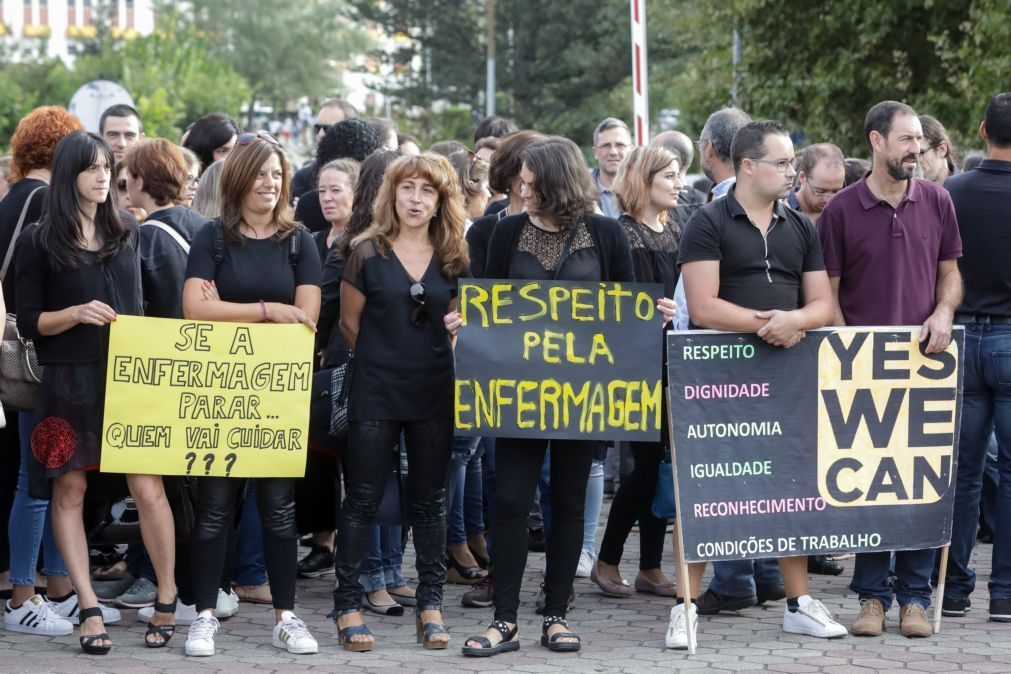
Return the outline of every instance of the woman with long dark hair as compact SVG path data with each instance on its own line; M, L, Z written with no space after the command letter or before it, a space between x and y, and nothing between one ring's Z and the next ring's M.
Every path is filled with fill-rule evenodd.
M81 647L86 653L106 654L112 645L104 629L103 614L91 584L88 551L82 512L88 471L96 471L100 462L108 326L119 314L140 316L143 312L136 234L121 221L109 196L114 156L100 136L76 131L59 142L53 158L51 188L46 195L46 209L38 225L27 229L19 239L16 288L19 331L35 342L40 364L45 366L35 412L36 424L31 441L35 473L51 481L53 530L78 597ZM168 584L174 603L174 583ZM169 634L156 629L166 642Z
M267 133L241 135L223 165L220 184L222 215L197 232L189 256L183 294L183 311L185 318L238 323L300 323L314 331L320 303L320 262L312 236L290 218L287 201L291 169L277 141ZM272 645L297 654L316 653L318 646L305 625L294 613L297 548L293 478L256 478L255 492L263 530L265 560L275 617ZM186 644L187 656L214 655L214 637L219 626L214 614L227 547L227 534L246 480L223 477L201 477L191 546L197 619L191 624Z
M678 237L677 225L669 221L668 212L676 206L682 186L678 161L672 153L662 147L635 147L623 160L614 182L614 191L623 213L619 219L629 239L637 282L663 284L666 297L673 297L678 277L677 257ZM627 535L637 521L640 528L639 572L633 584L635 591L670 597L675 597L675 585L665 577L660 567L667 521L655 517L651 511L661 462L667 444L665 427L659 442L631 442L630 447L635 461L633 471L622 480L611 507L597 562L591 573L591 578L607 596L627 597L633 590L620 576L619 565ZM661 360L666 361L664 348Z
M446 530L445 495L453 432L453 348L442 317L454 307L456 280L467 272L469 264L462 228L466 217L457 177L445 158L430 154L398 158L387 170L375 204L371 226L351 241L352 250L343 270L340 328L355 356L345 481L347 494L341 513L336 554L335 618L339 639L348 651L371 651L375 641L362 619L360 605L363 589L358 576L368 542L367 537L392 466L393 448L404 434L409 468L407 482L419 577L416 599L418 640L427 649L445 649L450 636L442 621L442 590L446 577L445 552Z

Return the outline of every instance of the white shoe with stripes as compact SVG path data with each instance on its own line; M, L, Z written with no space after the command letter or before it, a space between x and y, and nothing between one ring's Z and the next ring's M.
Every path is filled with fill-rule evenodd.
M49 602L54 608L55 613L69 621L74 625L78 625L80 608L78 604L78 598L75 592L66 599L60 602ZM122 618L121 613L118 609L104 605L100 603L98 605L102 612L103 623L107 625L120 622Z
M58 615L55 610L55 606L46 600L42 595L36 594L26 601L19 608L12 608L10 601L6 602L4 614L4 627L10 631L42 636L59 636L72 634L74 630L73 624L68 620Z

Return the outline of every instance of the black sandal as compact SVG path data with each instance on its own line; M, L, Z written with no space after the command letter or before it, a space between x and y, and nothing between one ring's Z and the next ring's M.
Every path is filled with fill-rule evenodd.
M156 625L149 621L147 625L147 630L144 636L145 645L150 648L158 648L165 647L173 636L176 628L176 624L162 625ZM175 613L177 605L177 597L168 604L162 604L156 600L154 607L155 613L171 614ZM163 640L159 643L149 641L148 638L152 635L160 635Z
M86 654L101 655L107 654L111 649L111 644L104 646L96 646L95 641L111 641L107 632L95 635L82 635L79 637L81 650ZM78 615L79 619L79 623L82 629L85 621L95 617L103 618L102 609L98 606L93 607L80 610Z
M544 618L542 630L541 645L547 647L549 650L557 652L573 652L581 649L580 637L576 634L568 631L559 632L549 635L548 629L555 624L568 628L565 618L558 616L549 616ZM573 638L578 640L574 642L568 641L558 641L565 638Z
M520 643L517 637L518 624L510 629L504 621L496 620L489 624L489 629L494 629L499 632L503 640L493 646L488 638L483 636L476 636L468 638L464 643L473 642L481 644L480 648L463 645L462 650L463 655L475 657L487 657L507 652L519 651Z

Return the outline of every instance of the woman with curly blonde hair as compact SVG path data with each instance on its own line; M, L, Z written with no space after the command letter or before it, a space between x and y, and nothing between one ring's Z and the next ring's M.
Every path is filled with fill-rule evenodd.
M468 272L469 260L462 233L466 216L457 176L446 158L429 153L399 158L389 166L375 201L372 225L352 239L352 250L343 269L340 329L355 355L345 480L347 495L341 511L335 562L337 582L334 599L338 638L348 651L371 651L375 641L362 619L359 573L367 545L367 537L395 459L394 448L404 433L409 467L407 478L419 578L416 596L418 641L427 649L446 649L450 637L442 621L442 593L446 575L445 549L446 537L445 491L453 439L453 395L454 379L452 345L442 317L455 310L456 279Z

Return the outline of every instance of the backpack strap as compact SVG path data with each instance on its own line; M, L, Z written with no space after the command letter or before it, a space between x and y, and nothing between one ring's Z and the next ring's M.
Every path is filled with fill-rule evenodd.
M177 243L184 253L188 255L190 251L190 244L186 242L184 238L173 228L165 223L150 219L143 222L140 226L152 226L166 233Z
M0 283L4 280L13 257L14 250L25 220L32 198L39 190L43 189L44 186L39 186L29 193L13 232L11 240L0 271Z
M298 257L299 251L299 244L300 230L296 229L289 235L289 262L294 270L297 266Z
M224 255L225 247L223 226L219 220L216 220L214 226L215 231L214 246L214 254L215 268L220 267L224 260Z

